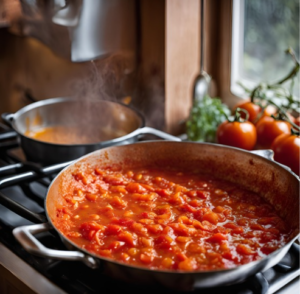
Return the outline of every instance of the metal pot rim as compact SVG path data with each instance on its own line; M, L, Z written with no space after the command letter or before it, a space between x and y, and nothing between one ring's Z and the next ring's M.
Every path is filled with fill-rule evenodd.
M203 274L203 275L222 272L229 273L238 269L247 269L247 267L253 267L257 264L270 259L274 256L285 247L289 248L300 235L300 232L293 238L291 240L275 251L264 257L260 260L253 261L245 264L226 269L222 269L201 271L176 271L156 269L155 270L144 267L135 266L123 263L116 260L111 259L99 256L91 252L81 248L66 237L55 227L48 213L47 202L49 191L52 185L57 178L69 168L81 161L92 156L98 152L102 152L109 148L118 148L129 147L134 145L147 144L149 145L154 144L160 144L164 143L169 144L179 144L204 145L216 147L222 149L230 149L235 151L233 152L238 152L246 154L250 154L254 157L258 158L267 162L286 172L290 173L300 184L300 180L297 175L280 164L263 156L251 152L246 150L230 146L212 143L200 142L185 142L163 141L146 141L142 142L138 142L121 146L111 146L100 149L102 150L97 150L83 156L77 159L68 166L61 170L52 181L47 190L46 196L44 201L45 213L49 223L51 225L64 241L70 244L78 250L85 253L93 258L102 260L119 265L129 268L151 272L154 272L168 274L178 274L182 275L186 274L199 275Z
M41 106L45 106L58 103L65 102L79 102L83 103L87 102L96 103L102 102L110 104L117 104L121 106L129 109L138 116L141 122L140 126L136 130L140 129L145 127L145 119L143 115L139 111L132 107L127 105L120 102L116 102L105 100L96 99L86 100L82 100L78 98L66 97L58 97L56 98L52 98L35 102L24 107L17 111L13 116L11 124L13 128L18 134L19 136L23 137L32 142L38 143L42 145L50 146L65 147L75 147L92 146L100 144L105 146L107 144L117 144L129 138L131 138L134 131L127 134L123 136L110 140L94 142L95 143L73 144L67 144L51 143L43 141L38 140L25 135L19 131L16 125L16 120L22 115L31 110Z

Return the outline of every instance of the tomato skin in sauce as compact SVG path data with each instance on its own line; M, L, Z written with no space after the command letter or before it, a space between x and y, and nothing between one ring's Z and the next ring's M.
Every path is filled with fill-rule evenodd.
M77 171L73 173L72 182L67 184L63 196L65 204L56 208L56 227L70 240L80 247L94 254L131 265L158 270L185 271L201 271L231 268L260 259L286 244L292 232L287 229L285 223L276 213L272 207L256 194L245 190L234 184L205 175L174 170L148 168L127 170L95 169L88 171Z

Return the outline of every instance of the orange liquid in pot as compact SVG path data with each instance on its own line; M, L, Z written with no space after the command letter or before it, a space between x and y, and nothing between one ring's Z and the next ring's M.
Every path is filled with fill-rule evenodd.
M96 132L89 131L88 129L83 130L76 126L55 126L51 127L47 127L34 131L26 131L24 135L40 141L57 144L90 144L110 140L126 135L124 131L120 130L116 131L117 130L106 129L104 128Z
M200 271L231 268L260 259L286 244L291 233L285 222L277 215L273 208L260 197L233 184L197 173L189 173L179 170L145 168L141 169L126 170L96 169L74 171L72 183L64 183L64 204L57 208L55 225L66 237L79 246L97 255L132 265L154 269L190 271Z

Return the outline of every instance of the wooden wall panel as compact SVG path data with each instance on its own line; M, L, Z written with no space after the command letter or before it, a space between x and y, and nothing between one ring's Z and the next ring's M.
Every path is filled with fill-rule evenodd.
M0 113L5 112L14 112L30 102L25 99L24 94L27 90L36 100L40 100L53 97L74 95L79 92L78 85L78 81L82 80L83 76L88 74L89 70L89 64L72 63L57 56L47 47L43 44L35 39L22 37L11 34L5 29L0 29Z
M5 29L0 29L0 113L5 112L15 112L30 102L26 97L26 93L30 93L35 100L41 100L54 97L70 96L85 99L109 99L115 101L122 99L123 93L123 87L129 74L126 74L124 69L127 64L132 62L132 57L126 58L117 54L102 60L101 59L91 62L74 63L68 60L62 58L53 53L49 48L39 41L33 38L16 36Z
M180 0L166 0L166 76L166 86L165 115L167 131L174 134L182 132L182 123L188 116L192 103L192 96L194 80L200 69L199 62L200 54L200 35L199 31L200 25L200 0L194 0L184 1Z
M232 94L230 89L231 77L231 61L232 27L232 10L233 0L205 0L207 13L206 22L207 29L206 58L207 72L212 76L212 89L211 94L214 98L216 96L221 98L223 102L232 107L241 99Z
M236 96L232 94L230 87L231 87L231 61L232 39L232 12L233 0L219 1L220 7L220 20L218 36L219 40L219 73L217 81L220 88L219 92L222 99L229 107L233 107L241 98Z
M0 0L0 27L5 27L10 25L18 21L21 15L21 5L19 0Z
M141 111L145 115L147 125L160 129L164 129L165 125L165 119L164 115L165 109L165 95L164 91L165 71L165 0L138 0L139 10L139 25L138 42L139 46L138 51L138 67L136 83L137 90L133 98L133 105Z

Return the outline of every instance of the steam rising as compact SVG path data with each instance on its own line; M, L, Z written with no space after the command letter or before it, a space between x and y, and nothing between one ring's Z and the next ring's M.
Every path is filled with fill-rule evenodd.
M78 98L88 100L98 100L98 99L114 101L121 101L126 96L130 95L129 91L123 88L129 78L133 68L133 59L123 54L115 54L103 59L95 60L88 62L88 71L86 76L79 80L75 81L74 86L76 90L75 97Z
M161 129L164 124L164 84L162 74L157 70L153 70L145 76L141 65L136 69L134 57L122 53L118 53L103 59L92 61L88 63L88 74L83 78L74 82L75 93L75 97L86 100L107 100L115 102L119 102L130 101L129 106L134 108L143 114L146 120L146 125ZM88 111L84 116L88 119ZM103 112L101 115L105 115Z

